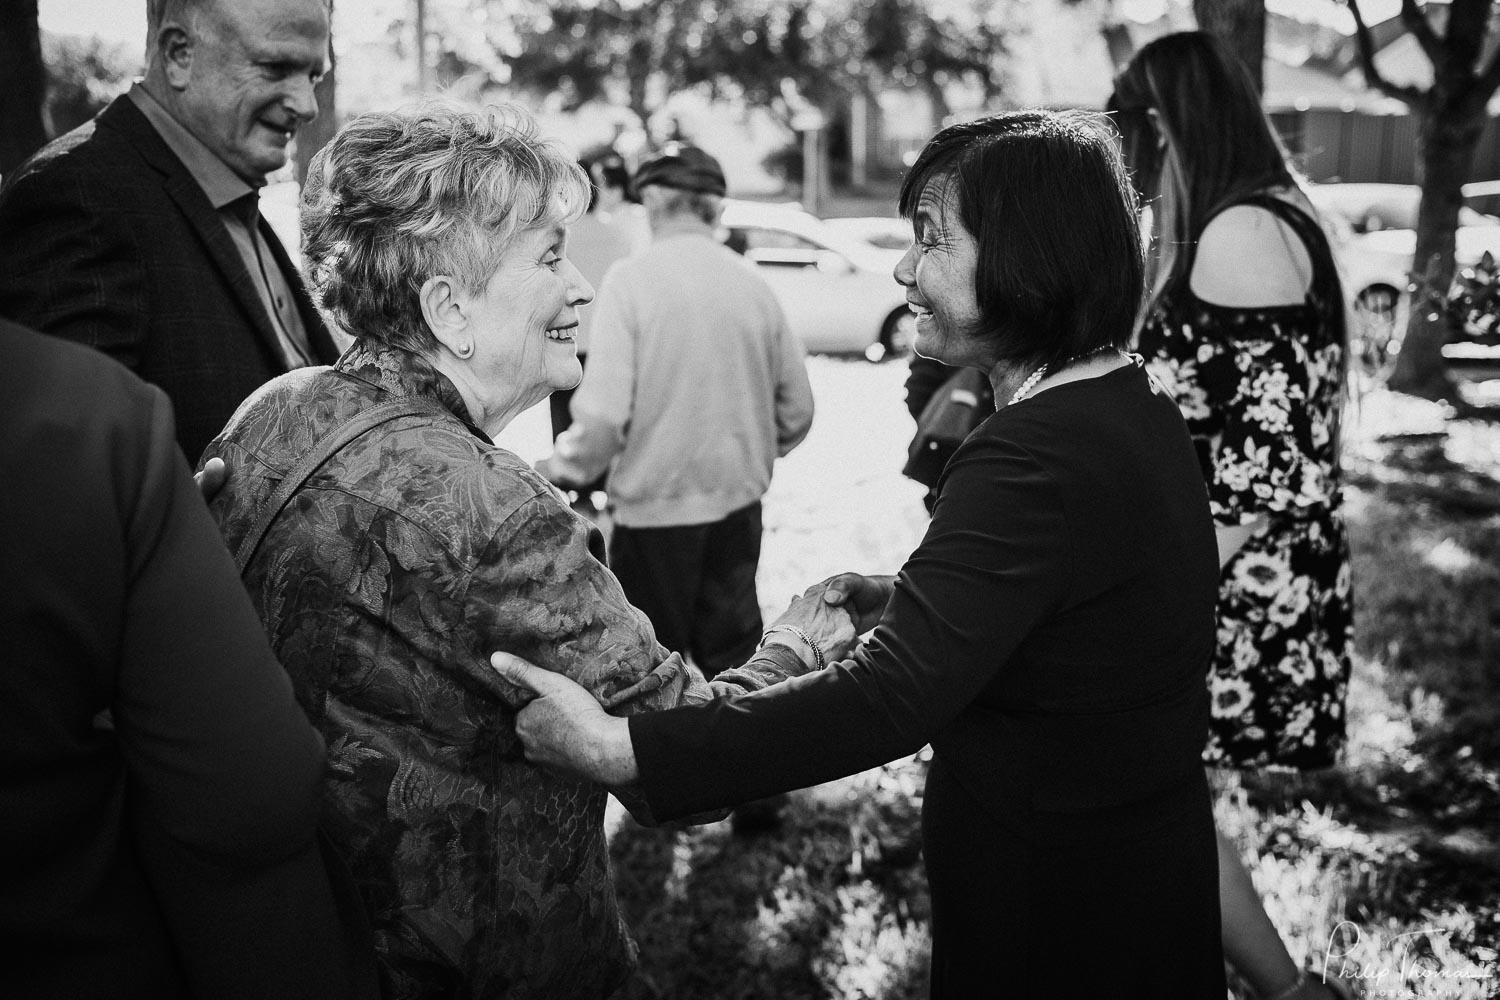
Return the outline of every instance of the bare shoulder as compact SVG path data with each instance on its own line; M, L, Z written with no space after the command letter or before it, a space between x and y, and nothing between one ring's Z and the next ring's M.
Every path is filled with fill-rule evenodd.
M1194 294L1205 302L1235 307L1273 306L1302 303L1313 280L1312 256L1295 230L1271 211L1254 205L1235 205L1217 214L1206 226L1200 238L1189 283Z

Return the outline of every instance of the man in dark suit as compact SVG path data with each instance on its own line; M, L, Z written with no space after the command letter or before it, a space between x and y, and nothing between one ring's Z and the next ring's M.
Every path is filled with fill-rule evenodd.
M287 160L287 147L298 127L316 115L313 86L328 66L329 18L326 0L149 0L149 62L145 78L91 122L45 146L0 187L0 316L103 350L166 391L176 410L178 442L194 460L244 399L265 381L292 368L335 361L338 352L281 243L257 212L256 192Z
M316 836L326 751L300 707L174 441L171 407L163 394L99 353L0 321L0 473L9 487L0 493L0 933L8 956L0 966L0 996L38 1000L183 997L372 1000L377 993L373 946L353 880Z

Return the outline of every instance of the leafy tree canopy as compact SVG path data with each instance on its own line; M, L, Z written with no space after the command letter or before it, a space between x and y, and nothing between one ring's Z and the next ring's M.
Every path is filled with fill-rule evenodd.
M1000 0L542 0L475 0L499 64L496 81L539 93L560 94L567 109L600 99L627 104L644 123L674 92L703 85L716 94L731 94L790 119L801 101L825 107L838 96L882 84L936 88L958 78L974 81L991 95L997 87L997 59L1004 51Z

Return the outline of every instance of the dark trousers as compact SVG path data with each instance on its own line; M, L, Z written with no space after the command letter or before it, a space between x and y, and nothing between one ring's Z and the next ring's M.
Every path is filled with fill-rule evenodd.
M761 505L758 501L712 523L644 529L615 524L608 549L612 569L630 602L647 614L662 645L689 656L708 677L744 663L752 655L761 636L762 622L755 581L761 546L762 525Z

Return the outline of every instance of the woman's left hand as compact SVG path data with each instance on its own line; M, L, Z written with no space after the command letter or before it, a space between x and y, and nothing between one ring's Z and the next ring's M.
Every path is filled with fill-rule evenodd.
M825 585L821 582L811 586L800 596L794 597L787 609L767 630L768 636L782 626L797 626L817 643L827 663L844 658L858 640L854 621L847 609L828 603L824 598ZM785 631L787 637L795 634Z
M559 771L612 786L627 785L638 779L638 772L627 721L607 714L589 691L561 674L544 670L508 653L496 652L491 655L491 665L504 680L538 695L518 712L516 728L525 748L526 760Z

